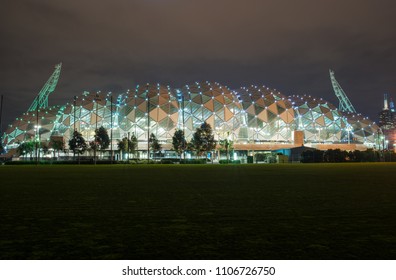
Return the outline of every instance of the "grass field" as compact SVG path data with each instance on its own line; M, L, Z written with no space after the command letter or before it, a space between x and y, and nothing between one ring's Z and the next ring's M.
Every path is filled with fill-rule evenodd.
M369 164L269 165L139 165L55 166L0 166L0 259L396 259L396 164L373 163Z

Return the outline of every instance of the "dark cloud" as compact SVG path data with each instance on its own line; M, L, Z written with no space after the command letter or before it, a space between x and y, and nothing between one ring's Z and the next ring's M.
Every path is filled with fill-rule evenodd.
M375 120L382 105L382 94L387 92L396 97L395 73L396 19L393 15L396 5L392 0L336 0L332 1L308 0L293 1L281 0L266 1L262 0L153 0L137 1L129 0L97 1L81 0L77 1L49 0L17 0L4 3L0 12L0 33L2 40L0 47L0 92L5 95L4 123L8 123L27 109L33 99L50 75L54 64L63 61L63 69L56 93L51 96L50 103L62 103L85 90L100 90L120 93L135 85L148 82L163 83L173 86L200 80L218 81L233 88L251 84L264 84L288 94L305 93L322 97L337 104L328 76L328 69L333 68L340 83L357 109Z

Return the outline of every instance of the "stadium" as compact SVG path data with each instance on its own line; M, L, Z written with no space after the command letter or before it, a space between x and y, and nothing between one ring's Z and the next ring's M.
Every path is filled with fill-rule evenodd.
M191 139L194 132L202 123L207 122L212 128L216 141L227 139L233 142L233 150L249 153L256 151L272 151L288 149L304 146L319 149L365 150L376 146L380 129L375 123L352 110L343 108L349 101L345 95L340 100L339 108L319 97L307 96L288 96L264 86L250 86L232 90L218 83L206 82L198 82L178 88L174 88L158 84L147 84L121 94L94 92L85 92L73 98L69 103L48 107L48 97L55 89L60 74L61 64L59 64L26 113L19 117L10 125L2 136L3 144L9 152L25 141L38 141L40 146L47 145L53 137L63 138L67 150L69 140L76 129L88 142L94 138L95 129L102 126L112 133L110 149L116 151L118 140L133 134L138 138L138 148L140 156L146 156L149 134L153 133L160 142L164 151L172 152L172 137L177 129L183 129L187 142ZM335 90L338 83L334 85L335 78L332 83Z

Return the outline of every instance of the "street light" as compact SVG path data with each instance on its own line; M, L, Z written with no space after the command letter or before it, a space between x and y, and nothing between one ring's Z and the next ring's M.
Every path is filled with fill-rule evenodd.
M76 130L76 104L77 96L74 96L73 105L73 115L74 129L74 133Z
M38 148L39 150L39 145L37 137L37 133L39 137L39 107L37 104L36 111L36 123L35 128L36 134L35 132L36 136L35 134L36 142L36 165L38 165L39 161L39 153Z
M130 133L128 130L127 135L127 139L126 143L127 149L126 148L127 152L127 159L129 163L130 155L130 149L129 145L130 137Z
M111 157L111 165L113 162L113 97L112 92L110 97L111 111L111 117L110 134L110 145L111 153L110 151Z
M184 106L184 96L182 92L180 96L181 98L181 103L182 107L181 105L182 111L182 125L183 137L185 137L185 123ZM185 160L186 156L186 141L183 141L183 157Z
M150 106L149 89L149 85L147 82L146 87L146 92L147 110L147 156L148 164L150 161Z
M352 129L349 125L348 127L347 125L346 130L348 134L348 139L347 137L348 141L348 144L350 144L350 133L352 130Z
M98 117L98 101L102 101L101 100L98 93L97 92L94 100L96 104L96 118L95 125L94 142L94 164L96 165L97 158L96 157L97 141L97 133Z
M39 161L39 157L40 153L39 150L40 144L39 146L40 140L40 130L41 126L37 125L34 126L35 131L36 147L36 163L37 165Z

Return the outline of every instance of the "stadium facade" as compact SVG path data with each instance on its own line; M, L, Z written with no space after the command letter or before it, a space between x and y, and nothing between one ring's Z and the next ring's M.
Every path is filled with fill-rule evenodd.
M233 90L217 83L204 82L190 84L178 89L173 89L167 86L148 84L122 94L95 92L85 92L71 100L66 104L43 108L36 107L16 119L7 129L2 137L3 143L8 150L15 148L22 142L36 140L42 143L49 142L52 137L62 137L68 148L68 142L74 130L80 131L86 140L91 141L94 137L95 128L102 126L112 133L112 149L117 150L117 141L128 135L135 134L139 142L139 149L142 153L147 149L148 131L155 134L162 144L164 150L171 150L172 137L176 129L183 129L188 142L196 129L204 122L210 123L217 141L227 138L233 141L235 150L274 150L282 148L298 147L303 145L320 149L337 148L352 149L366 149L377 144L379 128L376 124L359 114L343 113L332 104L322 99L309 96L286 96L281 93L263 86L251 86Z

